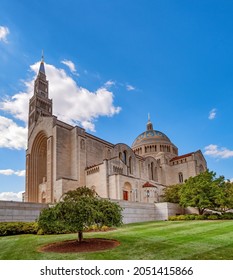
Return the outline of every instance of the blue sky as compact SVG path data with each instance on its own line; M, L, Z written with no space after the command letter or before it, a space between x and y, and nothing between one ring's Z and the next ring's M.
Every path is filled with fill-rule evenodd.
M0 199L18 199L20 192L24 190L25 182L25 154L27 127L27 106L43 48L46 62L46 72L50 85L50 95L54 101L54 112L62 119L75 125L82 125L89 132L112 143L124 142L130 146L136 137L145 130L147 118L149 112L155 129L164 132L179 149L180 155L201 149L206 158L209 169L228 179L233 179L233 125L232 121L233 87L233 1L149 0L100 0L32 1L1 0L0 5Z

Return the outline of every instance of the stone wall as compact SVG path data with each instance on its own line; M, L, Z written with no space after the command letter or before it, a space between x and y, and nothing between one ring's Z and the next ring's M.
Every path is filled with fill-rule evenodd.
M47 204L32 203L26 202L22 202L4 201L0 201L0 222L24 221L30 222L35 221L38 217L40 213L40 212L43 208L48 207Z
M128 224L128 223L141 222L147 221L164 220L168 220L168 217L174 215L183 214L183 210L179 205L171 203L164 202L162 203L149 203L133 202L118 200L113 200L114 202L118 202L123 209L123 223Z
M147 203L133 202L118 200L111 200L118 203L123 209L123 223L127 224L130 223L150 221L161 220L167 220L169 216L183 213L183 209L176 204L163 202L164 203ZM0 222L9 221L34 221L38 218L40 211L44 208L49 206L46 204L23 202L0 201Z

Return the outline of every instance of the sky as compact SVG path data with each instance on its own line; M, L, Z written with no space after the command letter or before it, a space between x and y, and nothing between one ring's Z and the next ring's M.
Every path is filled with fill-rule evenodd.
M179 155L196 151L200 149L206 158L208 168L218 176L223 175L226 179L233 180L233 55L233 2L226 0L149 0L145 1L141 0L65 0L21 0L1 0L0 5L0 200L20 200L25 187L25 152L27 145L27 125L28 103L33 91L33 86L43 51L47 78L49 82L49 94L53 101L53 112L60 119L73 125L81 126L91 133L114 144L123 143L131 146L135 138L146 129L148 113L155 129L164 132L179 149Z

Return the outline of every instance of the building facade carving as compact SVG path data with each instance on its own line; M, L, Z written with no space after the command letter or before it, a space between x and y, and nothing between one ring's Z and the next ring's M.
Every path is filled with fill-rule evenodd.
M181 183L191 176L195 176L207 168L205 158L200 150L182 155L178 155L178 149L163 132L154 130L153 125L149 118L146 126L146 130L137 137L131 147L123 143L113 144L86 132L83 128L67 124L59 120L52 113L52 101L49 97L49 88L45 73L44 60L42 59L37 77L34 86L34 94L29 103L28 146L26 154L26 182L25 201L31 202L50 203L57 202L66 191L82 186L86 186L95 190L100 197L137 202L159 202L165 186Z

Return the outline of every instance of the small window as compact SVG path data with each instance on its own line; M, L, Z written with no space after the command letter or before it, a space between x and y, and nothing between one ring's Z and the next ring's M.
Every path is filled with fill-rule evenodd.
M181 172L178 174L179 178L179 183L183 183L183 173Z

